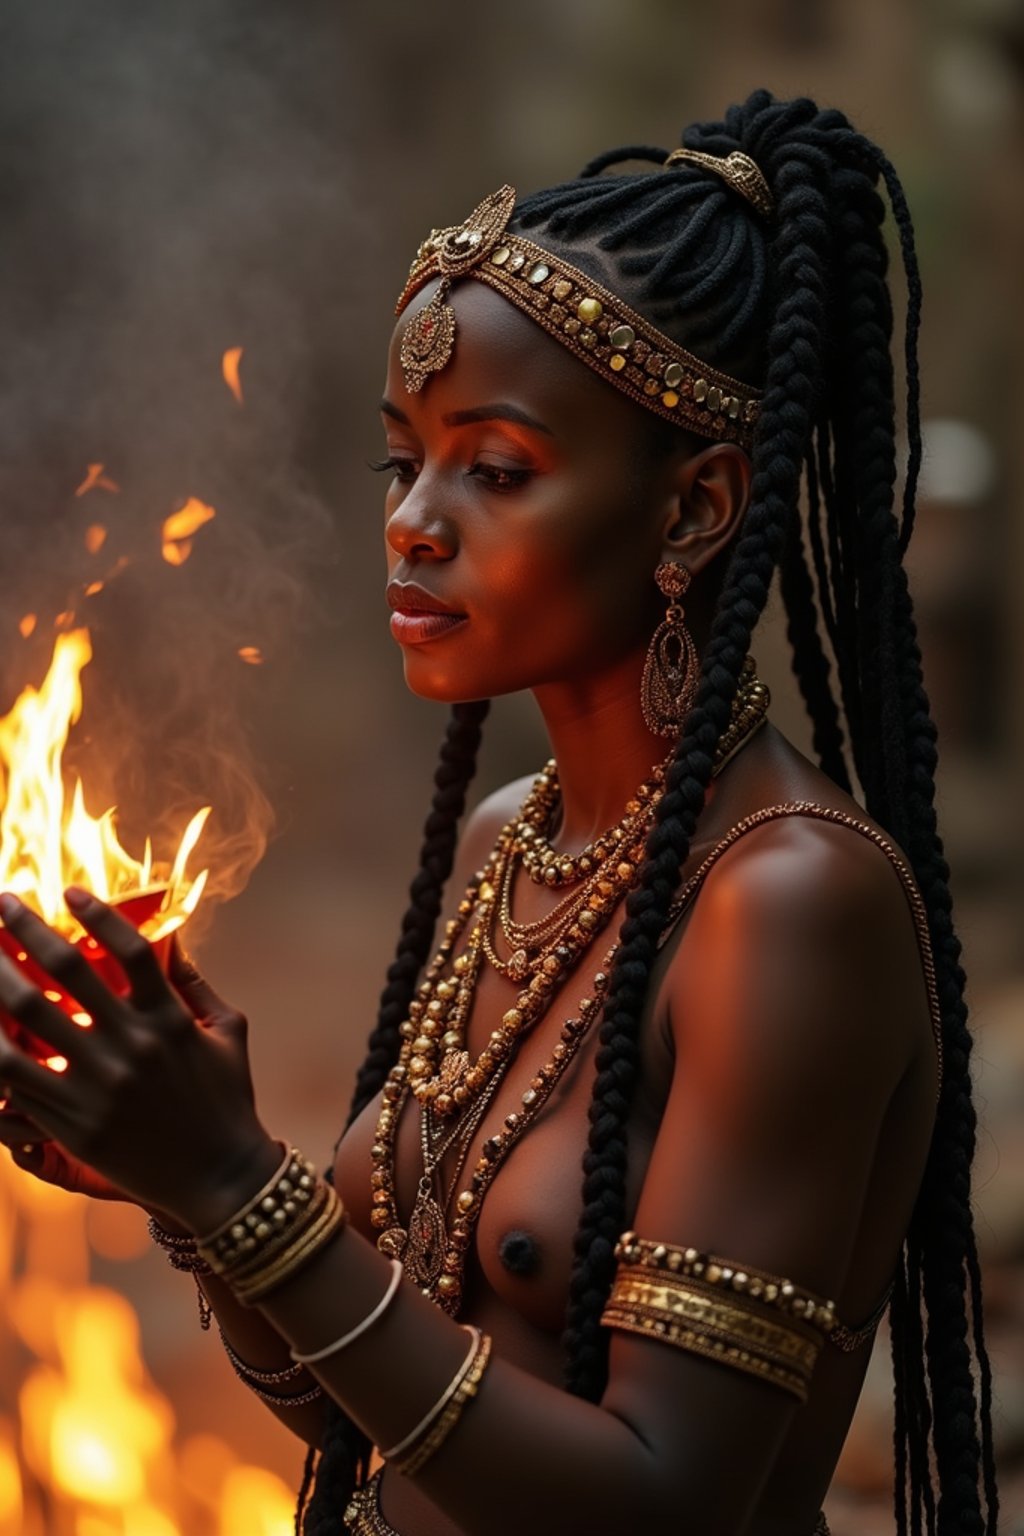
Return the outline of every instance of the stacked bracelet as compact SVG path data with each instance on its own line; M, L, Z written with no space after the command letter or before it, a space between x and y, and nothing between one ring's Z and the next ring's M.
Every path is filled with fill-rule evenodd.
M268 1391L266 1387L279 1385L293 1381L303 1373L303 1367L297 1364L278 1370L267 1370L251 1366L239 1356L220 1327L220 1336L226 1354L236 1374L256 1395L271 1406L296 1407L313 1401L323 1396L323 1388L319 1383L299 1394L291 1395L283 1393Z
M197 1242L197 1251L214 1273L224 1278L240 1301L248 1305L257 1302L304 1267L345 1224L346 1214L334 1187L318 1177L313 1164L294 1148L287 1152L272 1179L223 1225Z
M451 1433L467 1405L476 1394L491 1356L491 1338L472 1325L464 1325L472 1340L468 1354L445 1391L420 1422L404 1439L391 1449L380 1454L406 1476L417 1473L436 1452Z
M149 1217L148 1230L151 1237L168 1255L170 1264L176 1269L198 1275L209 1275L212 1271L210 1265L199 1255L195 1239L187 1235L171 1233L161 1225L155 1217Z
M210 1328L212 1315L210 1305L199 1283L200 1276L209 1276L212 1272L210 1266L199 1254L195 1240L187 1235L171 1233L160 1224L155 1217L150 1217L148 1224L149 1235L168 1255L171 1266L180 1271L191 1273L195 1279L200 1325L204 1332Z

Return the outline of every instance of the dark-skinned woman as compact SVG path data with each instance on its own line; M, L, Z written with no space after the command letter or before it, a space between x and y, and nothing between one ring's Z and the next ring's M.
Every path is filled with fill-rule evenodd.
M344 1133L326 1177L261 1124L248 1071L244 1024L179 955L165 983L144 940L97 899L68 894L82 925L121 960L133 990L118 1002L36 916L4 897L4 922L97 1021L83 1034L4 965L0 1002L70 1061L59 1078L4 1042L5 1139L40 1177L145 1204L172 1263L195 1274L240 1377L312 1448L296 1521L308 1535L499 1536L691 1531L704 1536L811 1536L854 1410L879 1320L889 1311L896 1393L896 1513L899 1532L994 1533L997 1515L988 1373L969 1195L974 1129L963 979L933 801L936 752L902 557L912 530L919 443L916 337L920 297L909 212L890 162L839 113L757 92L718 122L690 126L676 151L633 145L598 157L572 182L520 199L506 186L421 245L399 303L385 386L387 602L411 691L451 706L418 871ZM458 830L490 698L531 689L550 737L551 759L536 776L493 793ZM749 646L777 571L817 761L808 760L775 728ZM894 210L908 283L908 469L897 513L894 387L881 184Z

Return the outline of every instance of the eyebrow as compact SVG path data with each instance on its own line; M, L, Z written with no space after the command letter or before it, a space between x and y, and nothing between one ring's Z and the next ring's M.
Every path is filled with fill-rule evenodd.
M440 418L446 427L455 427L493 420L504 420L523 425L550 436L555 435L549 427L519 407L504 401L447 413ZM382 413L405 425L411 424L406 414L385 398L379 405Z

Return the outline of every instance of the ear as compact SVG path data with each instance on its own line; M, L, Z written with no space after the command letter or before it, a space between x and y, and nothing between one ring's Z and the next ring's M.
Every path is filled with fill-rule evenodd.
M709 564L735 536L749 503L752 471L749 456L736 445L716 443L678 462L674 469L669 508L664 522L661 559L681 561L694 575Z

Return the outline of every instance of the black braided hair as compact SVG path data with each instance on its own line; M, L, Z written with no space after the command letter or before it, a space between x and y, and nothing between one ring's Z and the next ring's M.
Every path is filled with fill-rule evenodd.
M491 705L488 700L454 705L440 753L430 810L425 823L419 865L411 887L394 960L389 967L377 1017L357 1079L346 1123L334 1151L352 1123L379 1092L399 1052L401 1023L406 1019L420 971L428 961L441 906L442 892L453 866L459 823L464 811L468 789L475 773L483 723ZM319 1462L311 1449L306 1459L295 1515L295 1531L306 1536L337 1536L341 1514L357 1481L367 1474L370 1442L338 1406L329 1401ZM326 1176L333 1181L333 1166Z
M668 151L641 144L610 151L589 162L575 181L530 195L516 206L514 225L598 278L706 362L764 388L753 448L751 500L722 581L694 702L672 760L636 886L630 893L601 1025L564 1341L566 1389L596 1402L607 1380L607 1333L598 1322L613 1279L613 1245L630 1222L626 1204L627 1125L637 1073L639 1029L657 945L706 796L716 747L728 720L744 658L778 568L796 671L823 770L845 789L852 783L843 751L847 748L869 812L906 851L926 905L936 967L946 1063L930 1155L895 1283L891 1321L895 1391L896 1518L899 1536L995 1536L998 1508L991 1435L991 1377L983 1338L979 1274L969 1198L975 1135L964 980L934 802L937 754L902 556L912 529L920 444L917 348L921 298L910 215L897 175L881 151L839 113L802 98L782 103L760 90L717 122L692 126L683 135L684 146L720 156L740 149L756 161L771 188L776 210L768 222L714 173L686 161L663 169ZM896 221L909 294L905 345L909 458L899 523L894 512L896 470L891 308L879 181L885 185ZM325 1513L310 1534L336 1529L351 1480L330 1477L331 1519L321 1494L338 1430L331 1426L312 1505ZM399 1043L390 1026L375 1031L370 1060L360 1077L363 1102L378 1087ZM822 630L832 649L839 691L834 695ZM798 511L803 481L807 487L806 539ZM633 161L657 167L604 174Z

